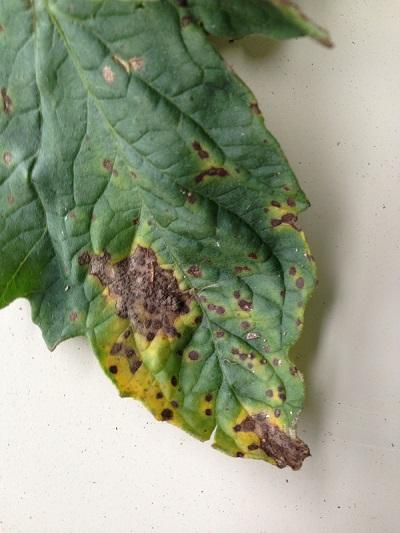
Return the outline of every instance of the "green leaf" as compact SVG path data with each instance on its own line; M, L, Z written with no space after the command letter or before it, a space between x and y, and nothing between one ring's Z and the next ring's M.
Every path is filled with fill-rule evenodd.
M206 31L213 35L231 38L239 38L249 34L260 33L274 39L285 39L307 35L315 39L326 46L331 47L332 43L328 32L309 19L293 1L285 0L180 0L181 5L187 5L199 21L203 24Z
M254 96L224 63L186 8L164 1L135 1L7 0L0 3L0 307L21 296L31 301L33 316L51 349L70 336L87 335L106 374L113 380L122 395L140 399L159 420L167 420L205 441L215 431L214 446L232 455L263 459L282 467L299 468L310 450L295 434L295 425L305 397L302 377L287 354L301 333L305 305L315 285L315 266L303 233L297 225L297 215L309 205L276 141L266 129Z

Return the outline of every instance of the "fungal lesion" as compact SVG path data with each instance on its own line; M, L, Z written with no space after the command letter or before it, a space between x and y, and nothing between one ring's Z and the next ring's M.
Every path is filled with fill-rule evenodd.
M119 317L130 321L135 331L141 334L150 342L158 335L173 338L181 336L175 326L176 322L181 316L189 313L192 296L188 291L181 290L173 271L160 266L156 255L152 249L138 245L131 256L113 264L110 254L106 252L102 255L91 255L86 252L79 257L80 266L88 265L90 274L98 279L102 285L116 301L116 310Z

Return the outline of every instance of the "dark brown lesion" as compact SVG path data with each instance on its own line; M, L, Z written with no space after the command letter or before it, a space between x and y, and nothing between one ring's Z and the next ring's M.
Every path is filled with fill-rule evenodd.
M149 248L138 246L132 255L116 263L112 263L110 255L106 252L102 256L91 255L85 251L78 259L80 266L89 265L90 274L96 277L104 287L108 288L110 295L116 299L116 307L118 316L125 319L129 319L135 329L151 342L159 332L171 337L176 337L180 336L174 325L179 316L189 313L189 306L192 299L190 294L181 290L172 270L161 268L154 252Z
M292 437L277 426L269 422L267 416L263 414L248 417L241 423L234 427L234 432L252 432L256 434L259 439L259 443L255 443L258 447L264 451L267 456L275 460L277 467L282 468L288 466L295 470L299 470L305 458L311 456L309 448L302 440L297 437Z
M12 100L8 94L7 91L6 87L2 87L0 91L1 96L3 104L3 109L4 113L8 115L12 113L13 108L13 104Z

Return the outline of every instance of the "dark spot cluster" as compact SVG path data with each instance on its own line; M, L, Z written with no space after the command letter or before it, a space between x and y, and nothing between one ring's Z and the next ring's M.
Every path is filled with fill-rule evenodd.
M196 183L201 183L206 176L214 176L225 177L229 175L228 171L225 168L221 167L212 167L210 168L205 170L199 174L197 175L195 179Z
M133 254L127 258L117 263L112 264L110 255L106 253L102 256L90 256L90 272L93 276L97 277L103 286L108 287L111 295L117 299L116 306L118 315L122 318L130 320L137 331L146 337L151 342L160 331L171 337L176 337L180 335L174 327L174 323L179 316L189 312L190 295L180 290L172 270L162 269L158 263L156 255L151 249L138 246ZM80 263L87 264L87 258L81 256Z
M271 222L272 227L276 227L281 225L282 224L288 224L298 231L300 231L300 229L296 224L297 220L298 222L298 217L292 213L286 213L279 219L272 219Z
M108 159L104 159L102 163L103 167L104 168L110 173L114 176L118 176L118 172L117 171L114 167L114 163L110 160Z
M192 265L187 271L189 275L190 275L194 277L201 278L202 276L202 272L199 266L197 265Z
M202 159L206 159L209 157L209 153L205 150L203 148L200 144L200 143L196 141L192 143L192 145L194 149L197 153L200 158Z
M8 115L12 113L13 108L13 104L12 100L8 94L7 89L3 87L0 91L1 96L3 103L3 109L4 113Z
M240 424L235 425L232 429L236 432L252 432L256 434L259 439L259 443L250 444L254 450L259 448L262 449L267 456L273 458L280 469L289 466L294 470L300 469L305 458L310 457L310 451L307 445L298 438L291 437L284 431L277 426L269 423L265 414L261 413L259 415L253 416L249 416ZM275 409L275 416L280 416L280 409Z
M220 315L222 315L225 313L225 309L223 306L219 306L211 303L207 305L208 310L213 311Z
M239 307L244 311L250 312L253 308L252 302L244 299L240 299L238 303Z
M231 349L231 353L239 358L241 361L245 361L249 359L252 360L256 358L256 354L253 352L244 352L242 351L238 348L235 347ZM251 367L253 366L252 364Z
M255 113L257 115L261 115L261 111L257 102L252 102L254 103L251 103L250 107L254 114Z
M142 365L142 362L137 355L134 349L128 346L124 346L122 343L118 342L113 344L110 351L110 355L116 356L125 356L128 362L131 373L135 374ZM112 365L109 369L112 374L117 374L118 370L117 365ZM126 335L126 331L124 335Z

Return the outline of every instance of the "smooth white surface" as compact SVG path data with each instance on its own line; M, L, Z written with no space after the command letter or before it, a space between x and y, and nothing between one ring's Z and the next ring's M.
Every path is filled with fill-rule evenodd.
M144 408L132 401L120 399L83 340L71 340L49 354L36 327L31 324L27 303L19 301L0 313L1 360L0 389L0 531L7 533L119 533L175 532L336 533L395 533L399 531L400 451L400 336L399 317L400 283L400 92L400 3L396 0L302 0L302 5L331 30L337 48L330 52L308 40L273 45L257 37L222 46L225 57L255 91L271 131L278 137L314 206L301 218L319 265L321 283L308 312L305 335L293 352L303 357L297 363L305 371L309 398L298 430L311 446L313 455L299 472L281 471L263 463L230 459L165 424L155 423Z

